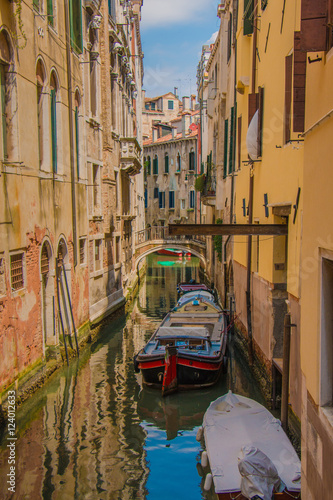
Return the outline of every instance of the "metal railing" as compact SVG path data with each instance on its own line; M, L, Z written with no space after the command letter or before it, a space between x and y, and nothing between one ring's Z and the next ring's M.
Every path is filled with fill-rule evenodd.
M135 244L138 245L148 242L158 240L174 241L175 242L196 241L201 243L205 243L207 239L203 236L197 235L187 235L189 236L181 235L170 235L168 226L153 226L137 232L135 235Z

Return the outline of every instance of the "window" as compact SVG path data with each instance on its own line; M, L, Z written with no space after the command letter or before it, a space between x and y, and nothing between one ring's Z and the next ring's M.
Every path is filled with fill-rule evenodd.
M180 202L180 207L183 211L186 207L186 201L185 199L181 199Z
M156 108L156 103L153 103L152 101L151 106L151 110L155 110Z
M86 238L80 238L79 241L79 251L80 265L85 264L86 262Z
M95 242L95 253L94 257L95 271L101 270L102 266L102 240L100 239L96 239Z
M40 10L40 6L39 2L40 4L39 0L33 0L33 8L39 12Z
M70 0L69 6L70 10L70 27L71 45L76 52L82 53L83 49L82 24L82 11L81 0Z
M306 52L301 51L300 42L301 36L300 32L294 32L294 56L293 67L294 71L293 86L293 132L304 132L305 112L305 101L306 79L306 72L307 56ZM331 29L332 31L332 24Z
M194 171L195 169L195 152L192 150L189 154L189 169L190 171Z
M228 119L225 120L224 133L224 159L223 172L223 176L226 177L227 175L227 170L228 152Z
M175 198L174 193L175 195L174 191L169 191L169 209L174 209L175 207Z
M180 172L181 170L181 156L179 152L178 151L177 158L177 163L176 161L177 167L177 172Z
M193 190L191 190L189 194L190 194L190 209L194 209L195 207L195 191Z
M11 283L11 287L13 291L15 291L24 288L24 276L23 272L24 260L24 252L19 252L21 253L14 254L10 256L10 261Z
M111 17L115 18L116 14L115 4L115 0L108 0L108 13Z
M149 155L147 158L147 175L150 175L151 173L151 158Z
M148 110L150 109L149 105L147 102L145 105L145 109Z
M49 25L53 27L54 27L54 13L53 0L47 0L47 20Z
M154 199L160 198L159 197L159 191L158 187L155 187L154 190Z
M0 255L0 296L2 296L6 294L6 288L5 269L5 260L3 255Z
M116 236L115 241L115 262L118 263L120 262L121 251L120 236Z
M145 209L149 208L148 207L148 191L149 190L145 189L144 196L145 205Z
M230 125L230 139L229 158L229 167L228 172L230 175L233 171L233 163L234 157L233 159L234 151L234 107L231 108Z
M231 56L232 37L232 29L233 25L232 20L232 15L231 12L229 17L228 24L228 33L227 52L227 61L229 61ZM216 74L215 76L217 76L217 71Z
M79 152L80 148L79 147L79 108L80 100L78 92L76 92L75 97L75 120L74 124L75 130L75 159L76 163L77 179L81 178L80 177L80 171Z
M159 192L159 207L160 209L165 208L165 192Z
M5 69L5 65L0 63L0 90L1 94L0 99L1 97L0 105L1 103L1 113L2 121L1 119L2 131L3 156L4 160L8 158L7 143L7 134L6 111L6 102L5 98L6 94Z
M254 0L244 0L244 4L243 27L243 33L244 35L248 35L253 33L253 16L254 4Z
M96 50L97 48L97 38L94 30L90 27L89 34L89 40L91 47L89 53L89 59L90 65L89 63L90 71L89 75L90 91L90 110L92 115L95 116L97 115L97 58L98 54Z
M329 258L322 258L322 262L321 277L322 281L321 292L321 339L320 368L321 372L320 389L320 406L333 406L333 366L332 362L333 346L333 310L332 306L333 294L333 261Z
M44 144L45 140L45 132L47 129L47 114L45 108L46 101L44 93L45 91L44 87L45 83L45 75L44 66L39 58L37 65L36 73L37 87L37 125L38 129L37 132L38 142L39 164L40 168L44 168L45 158Z
M165 166L164 173L168 174L169 172L169 157L168 153L165 153Z
M284 143L288 143L290 141L291 125L291 111L292 89L292 73L293 55L291 54L285 58L285 92L284 115Z
M168 108L169 110L173 110L174 108L174 102L172 100L168 100Z
M158 175L158 158L156 154L153 160L153 175Z
M52 163L52 169L54 173L57 173L57 85L55 77L52 72L51 79L51 94L50 92L51 100L51 141Z

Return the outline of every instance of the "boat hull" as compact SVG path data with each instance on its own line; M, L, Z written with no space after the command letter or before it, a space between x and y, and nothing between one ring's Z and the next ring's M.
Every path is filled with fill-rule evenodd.
M299 492L291 491L293 492L283 491L285 492L278 493L274 493L273 495L273 499L276 500L291 500L291 498L293 498L300 499L301 497ZM221 500L229 500L232 498L237 498L237 500L247 500L247 498L243 496L240 492L241 491L235 491L237 492L231 491L233 492L221 493L217 494L218 499Z
M206 361L188 358L182 358L178 356L177 359L177 387L181 390L187 390L211 386L216 383L221 373L222 363L222 359ZM141 361L138 356L139 367L142 373L143 383L148 386L158 388L162 387L165 368L165 363L164 358L162 359L150 361Z

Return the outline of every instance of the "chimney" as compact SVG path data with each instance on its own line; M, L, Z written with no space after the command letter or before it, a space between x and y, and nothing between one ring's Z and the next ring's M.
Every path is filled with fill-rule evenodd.
M178 97L178 88L176 87L174 87L174 94L177 99Z
M177 136L178 131L176 127L173 127L172 130L172 137L174 140Z
M185 98L184 96L182 100L183 102L183 111L187 111L190 110L190 98L185 96Z
M182 115L182 137L185 137L188 133L189 128L191 123L191 115L186 113Z
M158 137L158 128L154 127L152 129L152 141L155 142L157 141Z
M195 95L191 95L191 110L193 111L195 110L196 102L196 97Z

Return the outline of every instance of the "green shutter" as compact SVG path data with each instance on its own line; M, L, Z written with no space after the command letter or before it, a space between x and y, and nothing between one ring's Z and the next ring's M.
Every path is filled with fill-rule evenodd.
M6 115L5 92L6 91L5 84L5 68L1 63L0 65L0 81L1 91L0 89L1 94L0 98L1 112L2 133L3 149L3 159L7 159L8 155L7 146L7 132Z
M244 0L244 4L243 29L243 33L244 35L248 35L253 33L253 16L254 4L253 0Z
M76 151L76 163L77 175L77 179L79 179L80 170L79 161L79 111L77 105L75 108L75 131Z
M233 158L234 138L234 109L232 106L231 110L230 129L230 140L229 159L229 168L228 172L230 175L233 171Z
M56 112L56 93L55 89L51 89L51 137L52 159L52 168L54 173L58 172L57 171L57 135Z
M47 0L47 8L48 24L52 26L53 28L54 24L54 19L53 4L53 0Z
M70 12L70 31L71 45L76 52L81 53L83 52L83 48L82 25L82 11L81 0L70 0L69 8Z
M225 120L224 137L224 159L223 172L223 176L226 177L227 175L227 169L228 151L228 119Z
M39 13L39 0L33 0L33 6Z
M167 154L165 157L165 173L169 173L169 157Z

